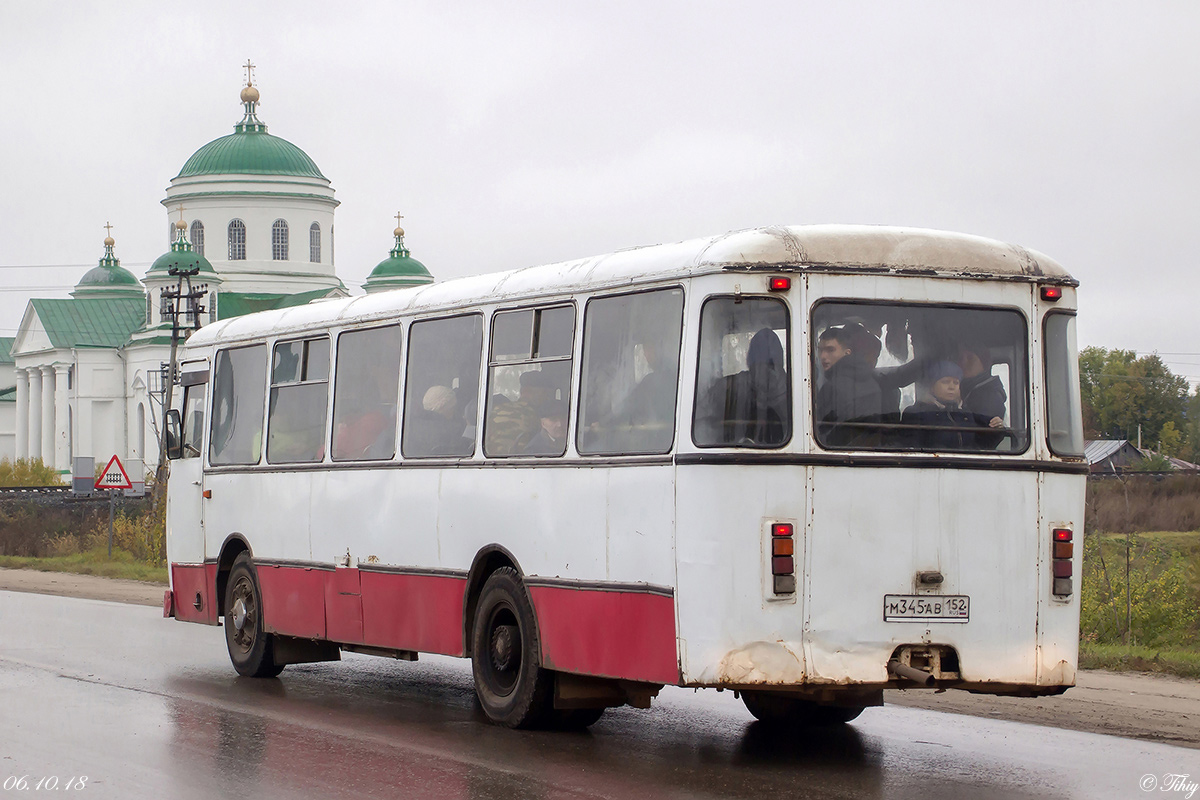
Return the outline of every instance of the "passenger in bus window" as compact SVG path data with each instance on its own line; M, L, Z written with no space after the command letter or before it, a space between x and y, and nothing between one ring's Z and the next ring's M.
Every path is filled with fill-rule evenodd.
M552 400L543 404L539 410L541 428L525 448L525 454L542 456L551 455L555 456L562 455L565 451L565 438L568 409L566 401Z
M444 385L436 385L429 388L422 397L422 413L420 421L421 431L419 441L423 443L423 452L430 455L464 455L469 453L473 445L463 437L463 428L460 419L456 390Z
M822 423L867 423L863 427L839 424L825 424L817 427L823 444L838 446L871 446L879 441L878 431L869 426L880 422L882 409L882 395L872 365L855 353L853 345L856 338L872 335L858 324L826 328L818 337L818 359L823 372L823 381L816 398L817 420Z
M963 372L960 389L962 406L964 410L987 420L990 427L1000 427L1006 412L1007 397L1003 383L1000 378L992 373L992 361L988 348L982 344L968 341L960 344L956 362ZM981 433L976 435L977 444L982 448L994 449L1006 438L1004 433ZM1000 425L991 424L994 419L1001 419Z
M518 400L500 404L493 408L485 433L488 442L487 453L492 456L521 454L541 429L541 419L537 409L546 402L554 398L555 391L548 377L539 370L528 370L520 375Z
M919 450L963 450L982 449L975 428L1003 426L1003 421L999 417L985 418L964 410L961 403L961 383L964 372L952 361L936 361L926 371L927 395L907 408L902 415L902 424L914 426L912 441Z

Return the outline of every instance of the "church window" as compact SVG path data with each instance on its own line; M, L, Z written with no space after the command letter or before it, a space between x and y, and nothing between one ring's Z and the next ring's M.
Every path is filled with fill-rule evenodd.
M217 321L217 295L216 291L212 291L209 296L208 317L209 317L208 321L210 324Z
M190 235L193 251L202 257L204 254L204 227L202 222L198 220L194 220L191 224L190 229Z
M287 221L278 218L272 225L272 254L273 260L288 260L289 236Z
M319 223L313 222L310 227L310 263L321 263L321 233Z
M239 219L235 219L229 223L228 230L228 260L246 260L246 231L244 222Z

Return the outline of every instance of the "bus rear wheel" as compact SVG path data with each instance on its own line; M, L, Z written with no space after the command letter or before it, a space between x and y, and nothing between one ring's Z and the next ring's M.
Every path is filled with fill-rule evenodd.
M815 702L768 692L743 691L740 696L750 713L759 720L770 725L793 727L811 727L836 725L848 722L858 717L864 709L860 707L822 705Z
M493 722L512 728L534 727L546 720L551 710L553 675L539 666L539 648L535 617L531 601L516 571L510 568L500 568L489 577L481 592L472 628L472 663L476 694L485 713Z
M284 667L275 663L273 636L263 629L262 598L250 557L247 553L241 553L236 557L229 574L226 586L224 627L230 659L236 671L241 675L249 677L276 677Z

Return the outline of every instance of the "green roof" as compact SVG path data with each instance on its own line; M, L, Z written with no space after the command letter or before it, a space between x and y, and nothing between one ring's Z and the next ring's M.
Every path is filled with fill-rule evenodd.
M329 289L320 289L307 292L292 294L250 293L224 292L218 294L217 305L218 318L222 320L262 311L287 308L304 305L314 300L328 297L333 290Z
M113 252L113 240L109 237L105 242L106 253L99 261L98 266L88 271L82 278L71 293L73 297L101 297L105 298L126 297L137 299L144 299L144 289L136 277L130 272L122 267Z
M390 252L388 258L378 264L372 271L364 284L365 290L369 293L376 291L421 285L432 283L434 279L426 267L412 256L404 244L402 229L397 229L394 248Z
M294 144L266 132L268 128L255 117L255 102L246 102L246 116L235 127L235 132L204 145L189 158L176 178L218 174L259 174L307 177L327 180L310 157Z
M14 386L3 389L0 389L0 402L16 402L16 387Z
M15 363L15 360L11 353L15 341L15 337L0 337L0 363L5 364Z
M45 329L54 348L87 347L117 348L123 346L134 332L144 325L146 316L146 305L144 297L136 298L111 298L43 299L34 299L30 302Z

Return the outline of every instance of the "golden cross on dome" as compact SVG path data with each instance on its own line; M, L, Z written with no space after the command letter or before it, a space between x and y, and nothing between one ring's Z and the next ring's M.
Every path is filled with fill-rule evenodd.
M395 216L395 217L397 221L397 226L401 225L400 224L400 220L404 218L404 216L398 212Z
M249 58L244 66L247 71L247 86L252 86L252 71L256 66L251 63Z
M102 226L106 229L106 235L111 238L111 230L113 226L111 226L111 224L106 222L106 226Z
M179 212L180 221L183 221L183 212L185 208L181 203L177 208L178 214Z

